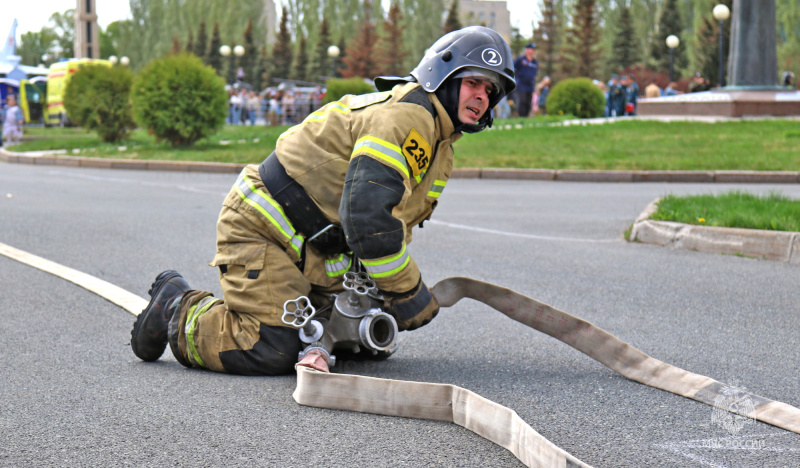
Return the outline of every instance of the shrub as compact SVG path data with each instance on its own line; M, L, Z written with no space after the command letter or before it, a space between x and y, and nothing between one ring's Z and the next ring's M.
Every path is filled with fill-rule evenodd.
M352 78L348 79L332 79L327 81L326 88L326 95L323 101L323 105L338 100L345 95L350 94L357 95L375 92L376 90L374 86L365 81L361 78Z
M132 114L130 99L130 93L134 77L131 71L124 67L111 67L104 65L83 65L70 79L64 93L64 105L70 119L76 124L86 129L96 131L103 141L108 142L119 141L126 138L135 125Z
M546 106L548 115L570 114L580 118L591 118L604 116L605 98L601 90L588 78L575 78L562 81L553 87L547 99Z
M151 61L140 74L133 86L133 108L137 121L160 141L169 141L173 146L184 145L191 145L200 139L215 132L224 124L227 112L227 94L224 87L224 82L212 68L204 65L200 59L190 53L170 55Z

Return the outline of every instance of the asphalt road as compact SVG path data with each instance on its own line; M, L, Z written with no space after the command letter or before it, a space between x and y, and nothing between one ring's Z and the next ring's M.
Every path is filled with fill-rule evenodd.
M132 315L71 283L0 256L0 435L0 466L426 466L459 467L522 466L509 452L454 424L301 407L291 399L296 377L239 377L185 369L169 356L156 363L141 363L129 349ZM432 222L417 230L410 248L429 286L449 276L467 276L508 287L589 321L658 359L800 408L798 329L800 268L781 263L626 243L621 235L641 211L656 196L737 189L764 192L775 189L800 199L800 186L665 184L615 184L459 179L448 183ZM787 467L800 465L800 435L750 420L735 434L712 420L712 407L627 380L570 347L512 321L481 304L464 300L422 329L401 334L398 353L385 362L346 362L335 371L397 379L447 383L461 386L512 409L549 440L585 462L598 467ZM215 219L235 175L100 170L0 163L0 242L98 277L144 297L157 272L173 267L183 273L192 286L219 292L215 269L206 265L214 255Z

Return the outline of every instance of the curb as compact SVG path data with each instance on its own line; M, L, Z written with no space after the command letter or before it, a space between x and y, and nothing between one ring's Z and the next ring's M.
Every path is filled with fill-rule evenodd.
M672 248L722 254L737 255L787 263L800 266L800 232L775 231L690 225L675 222L657 221L647 219L656 211L658 198L647 206L634 223L628 241L660 245Z
M647 171L526 169L503 168L459 168L452 171L451 178L467 178L511 180L538 180L584 182L672 182L695 183L752 183L791 184L800 183L800 172L790 171ZM121 169L225 173L239 173L247 164L180 161L140 160L69 156L66 150L23 152L12 152L0 146L0 161L9 163Z

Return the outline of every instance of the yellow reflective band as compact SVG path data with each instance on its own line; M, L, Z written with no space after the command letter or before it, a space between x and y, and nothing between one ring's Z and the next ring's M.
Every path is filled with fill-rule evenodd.
M186 338L189 350L189 357L193 362L202 367L207 367L197 351L195 340L195 331L199 317L205 313L212 305L219 301L219 299L208 296L190 308L187 314L185 329Z
M286 216L281 206L276 202L267 194L254 186L251 180L245 174L244 169L238 177L235 185L238 193L243 201L257 210L289 240L294 250L300 255L302 246L304 240L302 236L298 234Z
M349 270L352 264L352 259L349 255L341 254L339 256L332 259L325 260L326 274L331 277L337 277L341 276Z
M434 181L433 185L427 195L433 198L438 198L441 194L446 184L446 181L438 180L438 179Z
M384 140L370 136L365 136L356 141L351 158L363 153L367 153L390 164L400 171L408 178L409 172L405 159L402 154L400 147Z
M361 261L368 273L374 278L381 278L390 276L397 273L407 266L410 261L410 256L406 250L406 244L403 242L403 247L399 253L391 257L380 260L363 260Z

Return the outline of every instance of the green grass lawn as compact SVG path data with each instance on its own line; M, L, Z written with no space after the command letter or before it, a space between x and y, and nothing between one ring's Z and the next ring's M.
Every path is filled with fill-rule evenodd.
M717 195L677 196L669 195L659 201L657 210L650 218L654 220L671 221L687 224L783 231L800 231L800 200L792 199L778 193L760 196L737 191Z
M557 118L537 118L533 119L497 120L493 128L477 134L466 135L455 144L455 166L461 168L496 167L517 168L632 170L784 170L795 171L800 169L800 121L782 120L742 121L716 123L682 122L628 121L599 125L560 125ZM247 163L259 162L274 149L277 138L288 127L242 126L225 126L218 133L200 141L192 147L173 148L169 144L157 143L142 130L135 131L129 140L118 144L104 144L93 134L80 129L26 128L25 134L32 139L14 147L16 151L56 149L80 149L80 155L87 156L141 159L184 160Z

